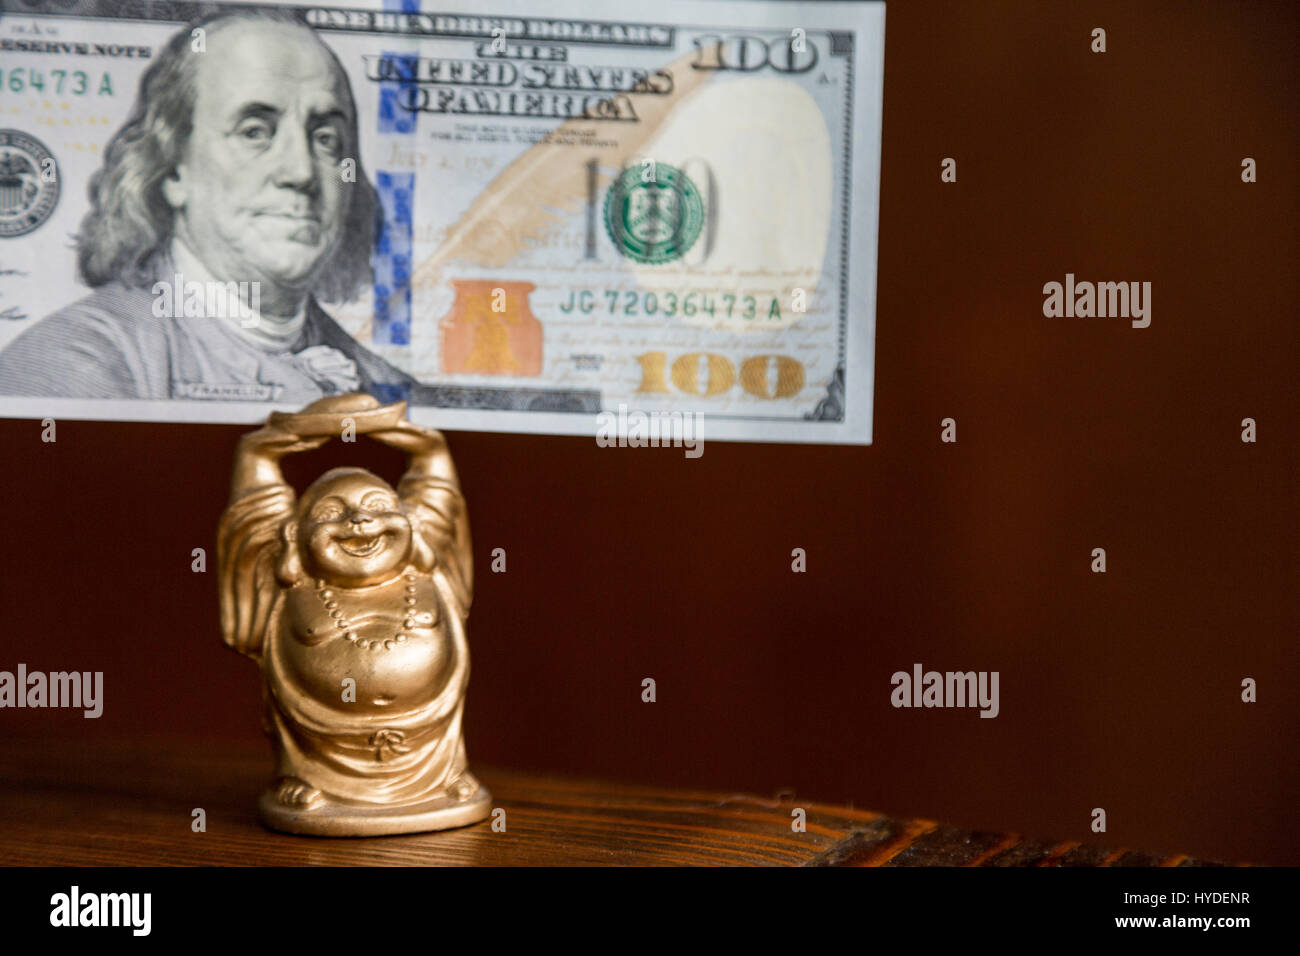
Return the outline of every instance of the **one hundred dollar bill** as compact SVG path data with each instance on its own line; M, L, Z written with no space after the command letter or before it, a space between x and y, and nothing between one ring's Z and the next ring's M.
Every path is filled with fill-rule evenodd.
M441 13L426 0L352 0L349 6L135 0L4 0L0 26L0 415L28 417L251 423L328 394L363 389L386 401L407 399L413 420L440 428L587 435L655 417L691 416L710 439L869 443L871 438L884 24L884 3L488 1Z

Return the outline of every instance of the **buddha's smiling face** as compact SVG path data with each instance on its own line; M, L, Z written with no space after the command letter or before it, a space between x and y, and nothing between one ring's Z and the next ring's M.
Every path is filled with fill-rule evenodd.
M305 569L311 575L342 587L361 587L382 582L396 575L409 559L412 542L411 526L405 514L401 512L396 494L386 483L370 475L349 474L322 481L310 491L298 524L298 540Z

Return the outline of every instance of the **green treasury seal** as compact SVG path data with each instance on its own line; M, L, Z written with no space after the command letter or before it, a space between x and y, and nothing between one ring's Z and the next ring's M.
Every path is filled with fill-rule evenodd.
M604 208L605 224L611 239L622 255L638 262L656 264L671 262L683 256L700 236L704 221L704 205L697 187L681 170L662 162L628 168L611 185L607 193Z

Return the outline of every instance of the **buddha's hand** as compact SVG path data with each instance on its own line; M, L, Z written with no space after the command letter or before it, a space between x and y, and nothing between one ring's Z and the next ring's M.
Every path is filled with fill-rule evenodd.
M269 426L243 435L240 440L238 453L242 456L249 456L276 462L289 454L316 449L328 441L330 436L318 436L303 438L293 433L277 427Z
M377 441L413 456L426 455L444 450L446 446L446 440L438 430L424 428L402 418L395 427L370 432L369 436Z

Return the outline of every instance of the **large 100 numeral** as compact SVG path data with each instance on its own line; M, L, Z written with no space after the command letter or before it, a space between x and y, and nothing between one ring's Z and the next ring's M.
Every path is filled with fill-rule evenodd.
M687 394L703 397L716 396L731 389L736 383L737 377L735 365L724 355L697 352L680 355L669 368L665 351L641 353L637 358L641 365L642 378L638 393L671 393L667 380L669 373L676 389ZM739 381L745 391L759 398L772 399L793 397L802 390L805 378L804 364L786 355L758 355L744 360L740 366ZM776 369L776 380L774 386L770 381L769 371L774 361Z
M792 37L780 37L769 41L753 35L704 35L694 39L697 56L691 65L693 69L750 72L769 66L782 73L802 73L811 70L818 61L817 47L810 41L798 42Z

